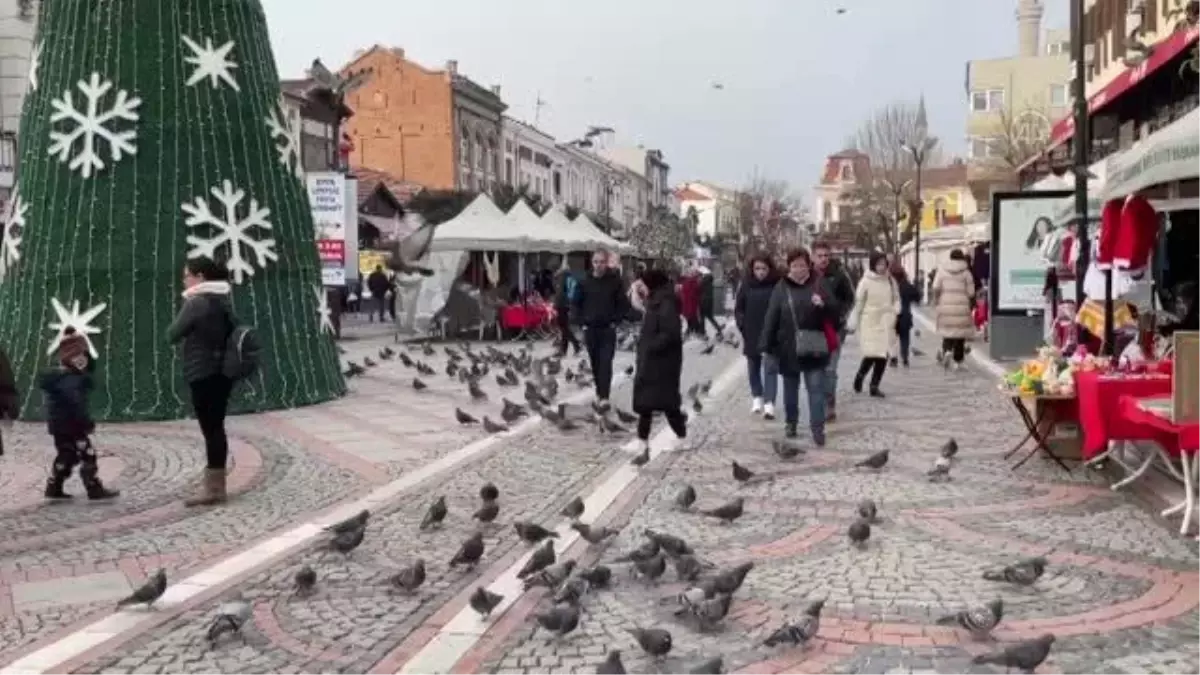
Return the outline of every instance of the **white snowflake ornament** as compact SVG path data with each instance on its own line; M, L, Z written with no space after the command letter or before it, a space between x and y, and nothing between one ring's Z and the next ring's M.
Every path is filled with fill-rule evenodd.
M314 286L313 288L317 301L317 315L319 323L319 328L322 333L330 334L334 334L335 330L332 320L332 312L328 300L328 296L322 286Z
M40 64L43 46L43 43L37 43L32 49L30 56L30 60L28 76L29 87L32 92L38 89Z
M101 333L101 329L93 325L94 319L106 309L107 305L104 303L91 307L84 311L80 311L80 302L76 300L72 301L69 309L56 298L51 298L51 305L58 319L48 324L48 330L57 332L46 352L47 356L53 355L61 343L68 328L73 328L76 334L81 335L87 344L88 352L94 360L99 355L92 342L91 336Z
M213 230L210 237L189 234L186 239L190 247L186 255L188 259L203 258L216 259L218 252L224 249L227 254L225 261L234 283L240 285L247 277L255 275L255 266L265 268L269 261L278 261L278 256L274 249L276 241L268 236L256 240L252 233L254 229L266 230L269 235L274 225L266 219L270 214L270 209L260 206L254 198L250 199L247 211L244 216L238 214L238 208L247 195L242 189L235 189L230 180L225 180L220 187L211 187L210 192L221 206L221 214L214 214L206 197L196 197L192 203L185 203L180 207L189 216L185 221L186 226L196 228L207 226ZM254 256L253 263L247 257L247 251Z
M214 49L212 37L204 37L204 46L202 47L186 35L182 35L181 39L193 55L185 57L184 61L197 67L186 82L186 86L193 86L207 78L212 88L217 89L222 81L227 84L234 90L240 92L240 88L231 72L239 66L228 57L236 44L231 40Z
M266 118L266 123L271 137L274 142L280 163L299 179L303 179L303 170L299 156L298 135L297 126L292 118L287 113L287 108L281 100L271 112L271 116Z
M50 118L51 125L67 120L74 123L74 128L68 132L50 131L51 142L48 151L51 156L57 155L61 162L68 163L69 170L78 170L85 179L106 166L98 152L98 141L102 139L108 143L112 162L120 161L125 154L136 154L135 140L138 133L133 129L114 131L107 124L116 120L135 122L139 119L136 110L142 102L140 98L130 98L126 90L118 90L112 107L103 112L99 111L101 102L114 84L108 80L102 81L99 73L93 72L88 82L81 80L76 85L86 99L85 109L81 111L75 108L71 90L66 90L61 98L52 100L52 105L55 111ZM76 142L82 139L82 146L78 153L72 157L72 152Z
M19 188L14 192L7 214L2 224L3 230L0 240L0 282L13 270L20 259L20 246L22 242L24 229L26 225L26 214L31 206L20 197Z

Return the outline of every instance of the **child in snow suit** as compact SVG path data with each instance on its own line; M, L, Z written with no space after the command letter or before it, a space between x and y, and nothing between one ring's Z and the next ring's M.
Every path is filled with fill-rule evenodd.
M105 488L99 478L96 452L89 438L95 427L88 409L88 394L92 384L89 372L92 365L86 340L68 327L58 349L61 366L41 374L40 386L44 390L48 430L53 439L56 455L46 487L45 497L49 499L68 499L72 497L62 488L77 464L80 468L80 478L89 499L96 500L110 499L119 495L118 491Z

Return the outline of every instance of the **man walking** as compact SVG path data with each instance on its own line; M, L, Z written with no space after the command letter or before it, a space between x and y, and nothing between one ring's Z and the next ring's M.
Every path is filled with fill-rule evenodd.
M814 266L818 274L826 280L827 286L835 299L839 314L835 325L838 341L837 347L832 351L827 365L824 381L826 393L826 422L836 421L836 412L838 375L837 371L842 347L846 336L846 320L855 303L855 288L840 261L833 258L831 248L827 242L818 242L814 245L812 254Z
M610 393L616 344L616 324L626 318L630 311L629 301L620 274L609 267L610 253L606 250L600 249L593 253L591 274L580 282L578 292L572 303L572 313L584 331L584 342L595 380L595 392L598 405L602 408L607 408Z
M383 269L382 265L377 265L375 269L367 278L367 287L371 294L377 301L379 321L383 322L388 311L389 296L391 289L391 281ZM369 308L368 312L372 321L374 320L374 310ZM392 312L394 321L394 306Z

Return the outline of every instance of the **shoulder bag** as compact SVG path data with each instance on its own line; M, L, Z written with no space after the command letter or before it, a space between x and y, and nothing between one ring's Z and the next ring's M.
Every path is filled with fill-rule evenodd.
M795 351L797 358L809 360L828 357L831 352L825 332L821 330L815 330L801 329L791 291L785 287L784 291L787 295L787 300L793 324L794 331Z

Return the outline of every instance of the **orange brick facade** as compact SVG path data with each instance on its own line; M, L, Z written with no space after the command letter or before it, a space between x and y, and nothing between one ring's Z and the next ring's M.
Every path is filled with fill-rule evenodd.
M374 73L360 88L349 94L346 101L355 113L345 126L356 146L349 158L352 167L363 167L384 172L396 178L432 189L454 189L456 185L456 161L452 87L450 74L445 71L430 71L404 58L403 51L376 46L343 68L343 76L369 69Z

